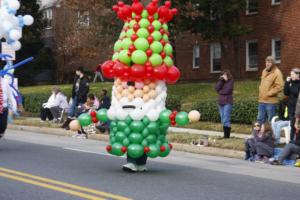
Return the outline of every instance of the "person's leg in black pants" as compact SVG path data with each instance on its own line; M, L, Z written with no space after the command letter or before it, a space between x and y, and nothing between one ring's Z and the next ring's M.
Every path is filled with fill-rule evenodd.
M296 134L295 124L295 120L296 122L294 115L292 116L290 116L290 126L291 130L290 135L290 141L293 141L294 140L295 132Z
M0 138L2 138L4 134L7 127L7 123L8 111L7 109L4 109L2 114L0 114Z
M131 158L128 154L127 156L127 160L128 164L124 165L123 168L124 171L134 172L141 171L141 172L143 171L147 171L147 169L145 165L146 165L147 160L147 156L145 153L142 157L138 158Z
M53 117L50 110L51 109L45 108L42 107L41 109L40 116L42 121L46 121L47 117L50 121L53 120Z

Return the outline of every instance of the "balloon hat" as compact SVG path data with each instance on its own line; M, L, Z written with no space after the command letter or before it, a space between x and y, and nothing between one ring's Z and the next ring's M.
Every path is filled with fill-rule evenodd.
M178 12L176 8L171 9L171 2L167 0L163 6L158 7L158 0L153 0L145 7L138 0L134 0L132 5L128 5L121 1L119 1L117 5L113 6L113 10L116 12L118 17L125 22L124 26L118 40L114 46L114 54L112 60L105 62L102 66L102 72L106 78L120 78L123 80L129 80L136 81L146 79L146 78L165 81L170 84L176 83L180 77L180 73L177 67L174 66L173 57L173 48L169 41L170 32L169 32L167 23L172 20L177 13Z

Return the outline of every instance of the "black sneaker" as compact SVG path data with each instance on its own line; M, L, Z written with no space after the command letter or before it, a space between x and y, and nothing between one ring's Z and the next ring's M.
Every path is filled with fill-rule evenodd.
M275 160L269 163L272 165L279 165L277 166L282 165L283 165L283 163L277 160Z

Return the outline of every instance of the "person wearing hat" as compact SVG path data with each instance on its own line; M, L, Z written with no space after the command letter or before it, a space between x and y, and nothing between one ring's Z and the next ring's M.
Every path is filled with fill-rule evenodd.
M8 80L0 76L0 138L2 138L5 132L7 127L8 111L10 109L14 112L18 111L17 110L17 105L12 92L9 85Z
M284 87L284 95L288 96L288 113L291 126L291 129L290 140L293 141L295 133L295 125L294 127L295 121L295 113L297 101L300 89L300 70L299 68L295 68L291 70L290 75L291 76L287 77Z

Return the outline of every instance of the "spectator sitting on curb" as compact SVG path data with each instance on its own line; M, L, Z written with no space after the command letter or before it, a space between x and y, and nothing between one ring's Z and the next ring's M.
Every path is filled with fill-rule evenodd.
M111 105L111 100L109 96L107 96L107 92L108 93L106 89L103 89L101 92L100 96L101 96L100 104L99 109L109 109ZM102 133L105 133L107 129L108 130L109 130L110 124L109 120L108 122L102 123L98 123L100 124L95 127Z
M273 156L274 150L274 141L272 132L269 123L264 123L266 124L260 125L257 121L254 125L251 137L246 139L245 142L245 151L246 155L245 156L245 160L256 161L263 162L267 163L269 158Z
M61 113L63 109L68 109L69 106L68 105L67 99L65 95L63 95L58 86L53 86L52 89L52 94L49 98L47 102L42 105L40 116L41 118L41 122L47 121L46 120L48 117L49 121L54 120L52 121L56 123L59 122L61 119Z

